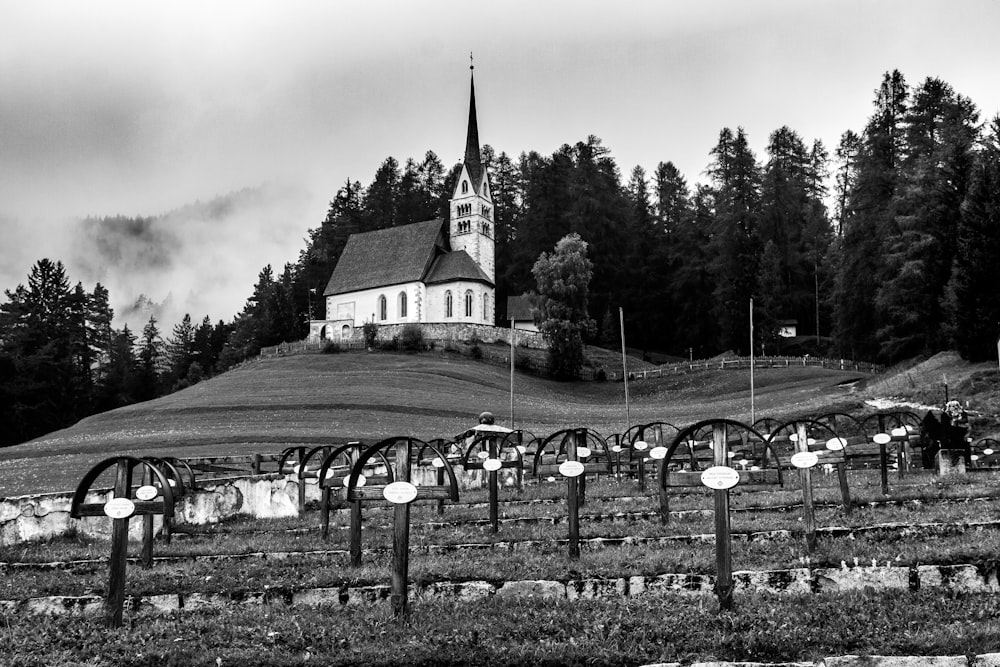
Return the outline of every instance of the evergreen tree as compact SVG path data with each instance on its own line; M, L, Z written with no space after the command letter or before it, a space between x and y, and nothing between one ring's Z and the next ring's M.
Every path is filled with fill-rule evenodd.
M192 323L190 315L186 313L183 317L181 322L174 326L171 337L167 340L165 348L167 364L169 369L168 384L172 387L177 387L177 382L186 378L189 369L195 358L195 341L196 331Z
M996 344L1000 336L1000 217L1000 115L990 122L972 173L957 234L953 269L948 292L948 321L954 324L949 331L958 351L969 361L993 360L997 352Z
M135 398L139 401L151 400L161 394L161 378L163 373L164 355L164 344L159 331L155 317L151 316L143 329L137 355L138 366L136 376Z
M882 260L883 240L896 236L893 206L898 183L898 170L903 152L903 134L901 128L909 91L901 72L885 73L875 100L875 112L865 128L856 162L857 170L855 184L847 196L847 204L842 223L842 237L837 251L840 259L834 284L832 299L835 335L841 356L850 358L877 359L879 350L876 337L878 327L875 305L875 296L885 274Z
M956 248L962 203L965 198L973 161L973 150L977 137L978 113L969 99L957 95L946 83L930 78L914 91L904 126L906 152L900 162L900 188L895 192L893 234L886 235L884 258L886 276L877 289L875 301L880 322L878 336L882 357L891 361L920 354L930 354L946 346L947 340L943 326L946 287L950 279Z
M539 328L549 344L549 369L553 376L559 379L571 379L577 377L583 364L583 338L594 333L595 325L588 312L588 290L592 272L592 264L587 255L588 244L576 234L570 234L559 241L552 253L542 253L532 269L537 285L537 292L532 295L533 305L536 309Z
M744 130L738 127L735 136L728 127L721 131L716 148L711 152L715 159L707 171L713 180L715 213L713 223L709 260L714 280L713 315L718 327L721 345L735 351L746 350L748 343L749 301L756 289L756 278L760 253L760 242L758 234L761 178L760 168L749 146Z

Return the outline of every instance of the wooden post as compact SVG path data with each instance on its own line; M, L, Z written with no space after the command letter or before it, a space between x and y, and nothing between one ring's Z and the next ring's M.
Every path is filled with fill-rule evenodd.
M128 542L128 529L129 517L119 519L113 519L109 582L106 606L106 624L111 628L121 628L125 593L126 566ZM118 460L116 468L116 478L114 493L114 498L129 498L131 486L131 463L125 460Z
M816 546L815 514L811 481L811 468L806 467L798 469L803 496L803 517L806 539L807 553L812 553ZM797 436L794 448L796 452L805 452L809 451L806 424L801 421L797 426Z
M331 496L331 489L327 486L322 488L321 507L321 515L322 537L324 541L328 539L329 535L330 512ZM318 482L322 485L322 479Z
M445 479L444 465L450 465L446 458L445 460L444 458L442 467L436 467L436 484L443 487ZM437 500L437 515L444 515L444 499L442 498Z
M409 529L410 507L409 503L400 503L395 505L394 514L393 559L393 565L391 591L391 605L394 617L398 619L405 619L408 613L408 599L407 592ZM399 481L410 482L410 464L409 457L410 439L401 439L396 442L395 457L395 473L394 480Z
M141 564L144 569L148 569L152 567L153 559L153 540L154 536L153 515L148 513L142 515L143 529L143 543L141 557ZM148 468L144 468L142 479L144 485L151 484L151 478L152 474ZM128 491L125 492L127 497Z
M492 533L497 533L499 529L498 516L498 471L494 470L489 470L487 480L489 491L489 517ZM488 456L489 460L498 458L496 438L493 436L487 436Z
M296 449L296 460L297 460L300 472L298 476L298 508L300 517L304 517L305 513L305 479L303 475L304 469L304 463L303 459L306 451L304 446Z
M889 495L888 478L888 464L887 443L879 443L880 466L881 484L881 491L883 495ZM884 415L879 414L877 419L879 432L884 433L885 428Z
M350 519L349 542L350 561L352 567L360 567L362 555L361 540L362 514L361 500L349 500L351 513ZM359 458L359 449L352 449L348 451L349 466L349 470L353 470Z
M517 433L517 441L515 446L518 453L518 457L519 465L517 466L515 479L516 481L516 488L519 493L523 490L523 466L524 468L523 455L521 452L521 448L523 445L523 432L519 430ZM443 479L438 483L443 485Z
M251 456L251 471L253 475L260 475L261 467L261 455L256 453Z
M852 511L852 503L848 484L846 466L846 462L838 462L836 465L845 515L850 515Z
M638 484L640 493L645 493L645 454L649 447L639 452L638 471ZM640 440L645 442L645 430L644 428L640 430L638 435ZM632 449L633 452L637 450Z
M578 476L567 477L567 497L569 540L569 557L572 561L580 558L579 538L579 501ZM577 448L575 434L567 440L567 460L577 461Z
M587 474L585 470L579 477L578 488L578 508L583 507L586 502L586 488ZM572 437L577 439L577 452L579 448L585 446L587 441L585 429L577 429L574 432Z
M731 532L729 508L729 489L716 489L713 493L714 497L715 522L716 562L717 571L716 592L721 610L731 610L733 605L733 590L731 544ZM729 466L726 424L716 423L713 430L714 450L714 466Z

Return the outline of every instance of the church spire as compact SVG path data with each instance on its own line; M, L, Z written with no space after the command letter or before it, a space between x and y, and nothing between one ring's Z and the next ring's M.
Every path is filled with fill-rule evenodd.
M464 163L469 173L475 192L479 192L483 169L482 165L478 132L475 98L474 79L474 66L471 61L472 57L470 52L470 101L468 127Z

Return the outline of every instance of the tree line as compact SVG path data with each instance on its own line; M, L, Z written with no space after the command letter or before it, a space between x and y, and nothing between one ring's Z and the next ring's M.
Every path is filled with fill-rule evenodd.
M779 328L784 320L796 320L799 332L814 340L816 353L887 363L955 347L970 361L992 358L1000 328L1000 135L1000 116L983 123L974 104L938 78L928 78L913 88L895 71L886 73L875 92L872 114L861 131L846 130L831 155L821 141L807 141L787 125L771 132L762 159L755 155L743 128L722 128L709 154L705 182L691 185L671 161L660 162L650 172L638 165L624 178L609 150L595 135L546 155L530 150L514 158L487 145L481 149L492 187L496 250L496 300L500 317L507 297L538 289L533 266L563 238L575 234L583 244L592 272L585 307L594 324L580 331L586 343L619 346L618 307L624 308L629 346L671 355L705 357L728 350L748 354L751 297L757 353L780 352ZM242 311L230 322L192 321L189 315L164 339L153 317L140 332L113 329L107 291L98 284L91 293L70 284L61 263L42 259L0 307L0 420L8 425L2 443L18 442L99 411L151 398L231 367L269 345L305 338L309 320L325 317L323 291L350 234L446 216L461 165L448 168L429 150L421 160L386 158L367 186L350 178L337 189L324 219L309 232L299 256L278 273L264 266Z

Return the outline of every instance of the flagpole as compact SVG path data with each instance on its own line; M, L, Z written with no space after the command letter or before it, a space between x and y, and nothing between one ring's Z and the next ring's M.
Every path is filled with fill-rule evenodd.
M512 317L511 322L510 353L510 428L515 431L514 416L514 377L515 361L514 357L515 353L515 340L516 332L514 319Z
M750 342L750 398L751 426L755 421L755 398L754 375L754 346L753 307L753 299L751 296L750 301L750 326L749 330Z
M619 306L620 322L620 330L622 346L622 352L623 374L625 397L626 419L626 427L624 432L627 432L631 425L630 420L629 398L628 387L628 377L626 357L626 349L624 323L623 308Z

